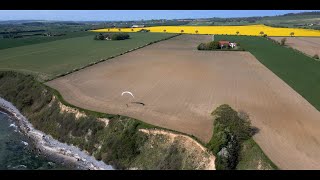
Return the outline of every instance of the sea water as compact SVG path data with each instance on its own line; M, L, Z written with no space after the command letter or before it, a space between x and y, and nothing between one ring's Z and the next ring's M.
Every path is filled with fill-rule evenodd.
M70 169L60 164L54 163L42 155L38 153L36 149L35 149L30 141L25 135L20 132L18 128L15 124L14 120L10 119L10 117L0 111L0 169L3 170L46 170L65 170Z

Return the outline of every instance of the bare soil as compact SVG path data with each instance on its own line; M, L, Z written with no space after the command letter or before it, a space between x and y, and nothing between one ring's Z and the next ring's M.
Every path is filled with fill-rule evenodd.
M259 62L254 56L247 52L196 51L196 47L200 42L209 42L212 36L198 35L182 35L138 50L51 81L46 83L60 92L67 102L80 107L96 111L124 115L139 119L148 123L194 135L205 142L209 141L212 135L213 123L210 114L216 107L222 104L228 104L237 110L242 110L249 114L252 122L260 131L253 137L269 158L281 169L320 169L320 113L302 97L278 77ZM121 96L122 91L129 91L133 93L135 98L127 94ZM129 102L141 102L145 105L131 103Z
M308 55L312 56L312 57L317 54L319 57L320 55L320 38L318 37L270 37L273 39L279 42L281 42L281 39L285 38L287 39L286 44L287 45Z

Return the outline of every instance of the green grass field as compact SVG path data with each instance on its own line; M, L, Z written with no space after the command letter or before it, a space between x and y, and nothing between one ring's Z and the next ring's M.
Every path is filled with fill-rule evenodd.
M94 34L93 32L91 35L87 36L67 39L44 43L40 43L36 44L18 47L0 50L0 70L13 70L37 75L40 79L44 80L86 65L109 57L117 55L126 51L146 44L153 41L160 40L173 35L174 34L154 33L130 33L131 39L120 41L99 41L93 40Z
M67 39L77 37L87 36L93 33L89 32L69 32L65 34L67 35L61 36L54 36L50 37L46 36L38 36L28 37L13 39L0 39L0 50L4 49L17 47L22 46L35 44L42 43L51 42L53 41ZM27 33L21 33L24 34L29 34ZM33 33L28 33L31 34L35 34ZM44 32L39 32L42 33Z
M215 36L215 40L226 40L240 42L242 48L252 53L258 60L279 77L283 80L297 92L301 95L316 108L320 111L320 62L316 61L312 58L290 48L280 46L262 37L238 36Z

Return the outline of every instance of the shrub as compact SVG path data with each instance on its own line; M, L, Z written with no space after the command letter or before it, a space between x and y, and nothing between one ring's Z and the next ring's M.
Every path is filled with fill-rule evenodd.
M112 34L111 37L112 40L122 40L129 39L130 35L129 37L129 34L125 33L115 33L117 34Z
M202 43L198 45L197 49L200 50L210 50L219 49L219 42L215 41L212 41L208 43Z
M294 32L291 32L290 35L292 38L294 36Z
M169 148L167 153L166 154L166 155L158 165L157 169L164 170L176 170L181 168L183 164L183 159L181 155L178 150L178 145L175 143L173 143Z
M206 49L206 45L204 43L200 43L197 48L199 50L205 50Z
M105 35L102 34L102 33L98 33L100 34L94 36L94 40L104 40L105 39Z
M281 39L280 45L283 46L284 46L286 42L286 38L282 38L284 39Z
M150 32L150 30L146 29L142 29L138 31L136 32Z
M219 48L219 42L217 41L212 41L208 43L207 42L207 46L206 44L208 50L220 49Z
M111 131L106 134L103 140L103 145L101 149L102 156L103 162L109 163L118 167L119 168L124 166L138 155L140 154L140 148L145 141L146 140L146 136L140 132L138 130L139 123L135 121L130 120L126 120L122 121L121 116L114 119L116 120L111 119L109 123L109 127Z
M319 57L316 53L313 57L313 58L318 59L319 59Z

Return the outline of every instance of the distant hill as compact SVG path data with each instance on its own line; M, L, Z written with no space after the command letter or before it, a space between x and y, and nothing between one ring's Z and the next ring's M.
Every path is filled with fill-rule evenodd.
M295 13L291 13L279 16L267 17L265 17L258 21L256 22L260 23L273 26L287 27L291 27L308 28L316 29L320 30L320 11L316 11L314 12L309 12Z
M214 18L198 19L194 19L186 25L209 26L222 25L238 25L263 24L271 26L280 27L287 27L306 28L319 29L320 31L320 11L315 11L313 12L290 13L287 14L275 16L262 16L250 17L228 18Z
M320 30L320 11L313 11L315 12L310 12L290 13L282 15L272 16L262 16L246 17L224 18L213 17L211 18L204 18L194 19L190 18L178 19L165 20L165 19L133 21L57 21L35 20L24 20L4 21L0 21L0 25L6 25L10 24L14 25L33 26L54 25L81 26L90 25L96 28L119 27L119 28L130 27L135 24L138 24L148 26L173 26L182 25L205 26L234 25L243 25L264 24L269 26L282 27L286 27L307 28L316 29Z
M309 15L320 15L320 11L315 11L311 12L307 12L293 13L288 13L280 16L294 16Z

